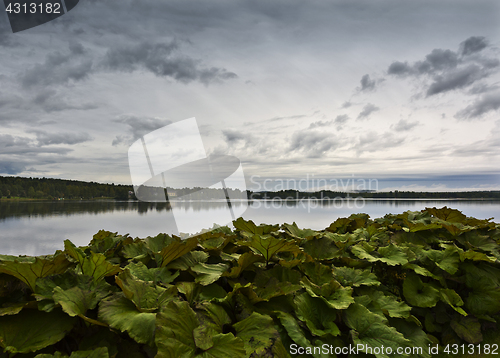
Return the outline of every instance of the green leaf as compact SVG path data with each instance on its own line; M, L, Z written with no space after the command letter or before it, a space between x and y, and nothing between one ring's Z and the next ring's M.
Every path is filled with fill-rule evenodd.
M128 269L133 276L140 280L145 281L153 282L154 284L158 283L167 284L171 283L175 278L179 276L179 272L175 272L173 275L167 267L161 268L148 268L145 264L141 262L131 263L126 266L125 269Z
M432 261L440 268L445 271L453 275L457 272L459 266L460 260L460 256L459 251L455 246L450 246L443 250L428 250L424 251L425 255Z
M229 266L226 264L221 263L217 264L209 264L199 263L191 268L192 271L198 274L196 278L195 277L195 282L199 283L204 286L206 286L216 281L221 277L224 272L226 272Z
M249 246L253 251L262 255L268 263L274 255L280 252L286 252L299 253L303 251L292 241L288 241L284 239L275 238L275 237L267 235L268 236L253 235L250 241L240 241L239 244L242 245Z
M312 334L321 337L327 334L330 334L336 336L340 334L340 330L334 322L337 318L337 311L333 309L322 300L318 298L312 298L308 293L304 293L295 297L294 302L297 308L296 314L299 319L305 322Z
M344 320L346 324L351 329L351 336L355 345L359 344L370 347L373 349L377 347L385 347L385 350L379 350L379 354L374 353L376 357L382 358L388 358L389 356L385 354L387 348L391 348L394 353L398 348L409 346L411 342L393 327L388 326L384 317L371 312L366 308L360 304L354 303L347 308L344 312Z
M315 259L322 260L329 260L334 258L339 255L339 249L336 244L333 238L324 235L323 237L317 238L313 238L305 242L302 246L304 251Z
M254 263L262 261L262 256L257 255L252 252L246 252L239 257L237 266L231 268L229 272L226 272L222 275L232 278L236 278L245 270L253 265Z
M403 293L408 303L413 306L422 307L434 307L440 299L440 291L436 288L429 284L424 284L418 276L414 274L409 274L403 283Z
M306 337L304 332L295 318L291 314L281 311L275 311L276 316L279 318L280 322L283 326L291 339L299 346L304 347L311 347L312 345L310 341Z
M257 226L252 220L246 221L241 217L236 220L232 222L236 230L240 231L241 234L247 237L250 237L256 235L266 235L279 229L279 225L261 225Z
M15 315L4 316L0 317L0 345L5 352L16 353L26 353L33 352L51 345L61 340L72 328L75 322L73 318L60 311L55 310L49 313L33 310L26 309Z
M258 357L265 354L267 350L272 349L273 344L276 339L279 339L279 333L274 327L273 319L267 315L262 315L254 311L250 316L245 319L234 324L233 327L236 331L236 337L240 338L243 341L247 356L253 355Z
M365 295L355 297L356 303L363 303L371 311L383 315L396 318L406 318L410 317L411 307L404 302L399 301L396 297L390 294L385 294L382 292L371 288L361 292Z
M155 331L155 320L156 316L154 313L140 312L135 305L135 304L119 293L105 299L100 303L98 316L100 320L104 321L111 327L124 332L126 331L136 342L151 345L154 343Z
M158 348L158 353L156 357L161 358L206 357L234 358L246 357L243 341L235 337L231 334L215 334L207 341L198 335L198 342L203 348L196 345L196 340L193 333L200 325L195 312L191 308L187 302L180 302L170 301L158 315L156 324L157 326L155 341Z
M192 237L188 239L183 241L177 238L176 237L176 241L172 242L167 246L163 248L159 254L161 258L161 263L160 267L164 267L171 262L176 259L186 254L194 249L198 245L198 241L197 237Z
M15 277L27 284L33 292L35 289L35 284L37 279L43 277L63 273L71 264L64 255L60 253L52 256L30 258L29 260L23 260L13 259L12 261L8 260L2 260L0 263L0 273L5 273Z
M425 209L428 213L437 218L451 223L462 223L466 220L466 216L459 211L454 209L448 208L446 206L440 209L432 208L427 208Z
M466 317L458 316L450 322L450 326L455 332L461 338L467 342L473 344L477 344L483 341L483 337L481 331L481 325L478 319L470 316Z
M353 288L349 287L341 287L338 283L333 281L325 284L321 286L316 285L308 280L307 277L304 277L301 282L302 285L306 290L312 297L317 297L324 301L326 304L335 309L346 309L350 304L354 302L352 295Z
M467 313L461 308L456 306L462 306L464 303L462 299L458 294L457 292L451 289L440 289L441 299L441 300L449 305L456 311L464 316L467 316Z
M98 281L107 276L113 275L117 273L121 270L119 265L114 265L107 261L105 255L98 253L91 252L90 257L85 255L85 253L81 249L76 247L71 241L65 239L64 243L65 247L65 251L71 256L78 262L79 268L82 274L93 277L93 281Z
M381 247L377 250L380 255L379 261L380 261L392 266L399 265L405 265L408 261L407 256L405 252L397 246L391 244L385 247Z
M177 291L175 287L167 289L163 287L154 285L154 283L139 280L134 278L127 268L123 273L116 277L116 283L122 290L126 298L132 301L140 312L151 312L155 311L168 301L177 296Z
M363 286L377 286L381 284L379 280L378 282L377 276L366 269L363 270L359 269L355 269L347 267L335 267L334 272L335 276L340 283L344 286L352 286L356 287Z
M414 357L431 358L431 355L429 351L429 345L433 343L429 338L427 334L416 324L407 320L399 319L390 319L389 321L390 325L397 329L402 335L411 342L412 352L416 353L409 356ZM414 349L418 347L418 348L422 348L420 352Z
M293 224L289 224L285 223L281 227L285 232L294 238L303 239L304 239L315 236L321 234L316 231L309 229L300 229L294 221Z

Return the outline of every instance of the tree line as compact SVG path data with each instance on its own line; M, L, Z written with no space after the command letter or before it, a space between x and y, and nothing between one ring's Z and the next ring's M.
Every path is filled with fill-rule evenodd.
M137 200L135 196L133 186L118 184L108 184L71 180L47 178L33 178L0 176L0 198L14 198L53 199L87 199L110 198L118 200L126 200L130 199ZM337 192L326 190L314 192L302 192L295 190L283 190L275 192L266 191L257 192L247 191L248 198L253 200L278 198L283 199L329 199L355 197L378 199L487 199L500 200L500 191L439 192L390 191L386 192L357 192L353 193ZM209 199L220 198L219 189L193 188L169 189L170 193L175 191L175 199L180 199L184 196L190 194L190 199Z
M129 192L133 191L133 187L127 185L103 184L101 183L59 179L45 178L4 177L0 176L0 198L19 198L50 199L84 199L111 198L119 200L125 200L129 199Z

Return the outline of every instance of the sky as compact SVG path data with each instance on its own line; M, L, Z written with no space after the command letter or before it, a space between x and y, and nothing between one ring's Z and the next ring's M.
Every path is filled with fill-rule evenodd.
M278 0L274 1L81 0L73 10L55 20L22 32L12 33L6 13L0 15L0 175L59 178L110 183L132 184L127 157L130 145L151 131L195 116L207 154L233 155L241 160L249 190L290 188L335 190L355 183L357 189L434 191L461 190L500 190L500 3L496 0L434 0L430 1L372 0L318 1Z

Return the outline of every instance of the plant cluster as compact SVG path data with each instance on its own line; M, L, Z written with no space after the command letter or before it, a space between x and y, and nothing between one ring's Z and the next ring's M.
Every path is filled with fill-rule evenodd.
M77 247L66 239L65 249L50 256L34 257L0 256L0 345L4 351L0 357L132 357L228 357L290 357L290 345L305 347L363 345L371 347L423 347L422 352L415 355L429 358L428 345L479 344L489 332L498 332L500 317L500 225L488 220L469 218L458 210L432 208L374 219L363 213L338 219L323 231L299 229L296 224L260 225L240 218L233 222L234 230L222 227L185 239L164 234L144 239L137 239L105 231L98 232L87 247ZM306 357L332 357L336 355L313 352ZM377 358L387 357L386 353L378 353Z

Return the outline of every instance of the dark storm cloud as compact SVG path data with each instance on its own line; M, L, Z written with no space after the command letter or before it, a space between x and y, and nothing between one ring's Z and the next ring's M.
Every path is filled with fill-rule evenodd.
M393 129L398 132L402 132L411 130L413 128L419 124L418 122L409 122L411 121L401 119L401 120L394 125L391 125L391 129Z
M474 53L480 52L488 46L488 43L485 37L479 36L472 36L460 44L460 52L462 56L470 55Z
M134 142L146 134L150 132L165 126L173 122L172 121L165 119L146 117L141 117L130 115L123 115L118 118L112 121L114 122L127 125L129 134L124 136L120 135L116 136L114 140L112 141L112 145L115 146L122 143L127 145Z
M339 147L339 140L334 134L323 131L305 130L307 131L297 131L292 136L291 143L289 149L290 152L301 152L308 157L315 158L320 157L326 153Z
M500 92L497 92L484 95L475 101L464 109L456 113L455 118L462 120L469 120L479 118L489 112L496 111L500 109Z
M410 76L417 77L431 78L432 80L425 91L426 97L455 90L463 89L477 83L481 80L490 76L500 64L497 58L489 58L479 54L483 50L488 47L488 43L484 37L471 37L460 44L458 52L447 49L435 49L425 56L425 59L411 64L407 62L396 61L389 65L387 74L400 77L406 77Z
M88 133L60 132L56 133L39 130L29 130L26 132L35 134L38 147L44 146L62 144L73 145L89 141L93 139Z
M193 59L187 56L177 54L178 47L178 43L174 42L166 43L146 43L148 42L134 45L117 47L110 49L107 53L103 62L103 66L110 70L128 72L132 72L138 70L146 70L159 77L169 77L184 83L195 81L199 81L206 84L216 81L231 79L238 77L235 73L227 71L226 69L217 67L205 68L201 66L201 61Z
M380 110L380 108L370 103L369 103L364 106L362 111L359 114L357 118L359 120L368 118L373 112Z
M434 78L434 82L430 85L426 93L426 96L431 96L440 93L447 92L452 90L459 89L466 87L483 78L487 76L487 73L477 65L470 65L467 67L448 72L443 75L439 75Z

